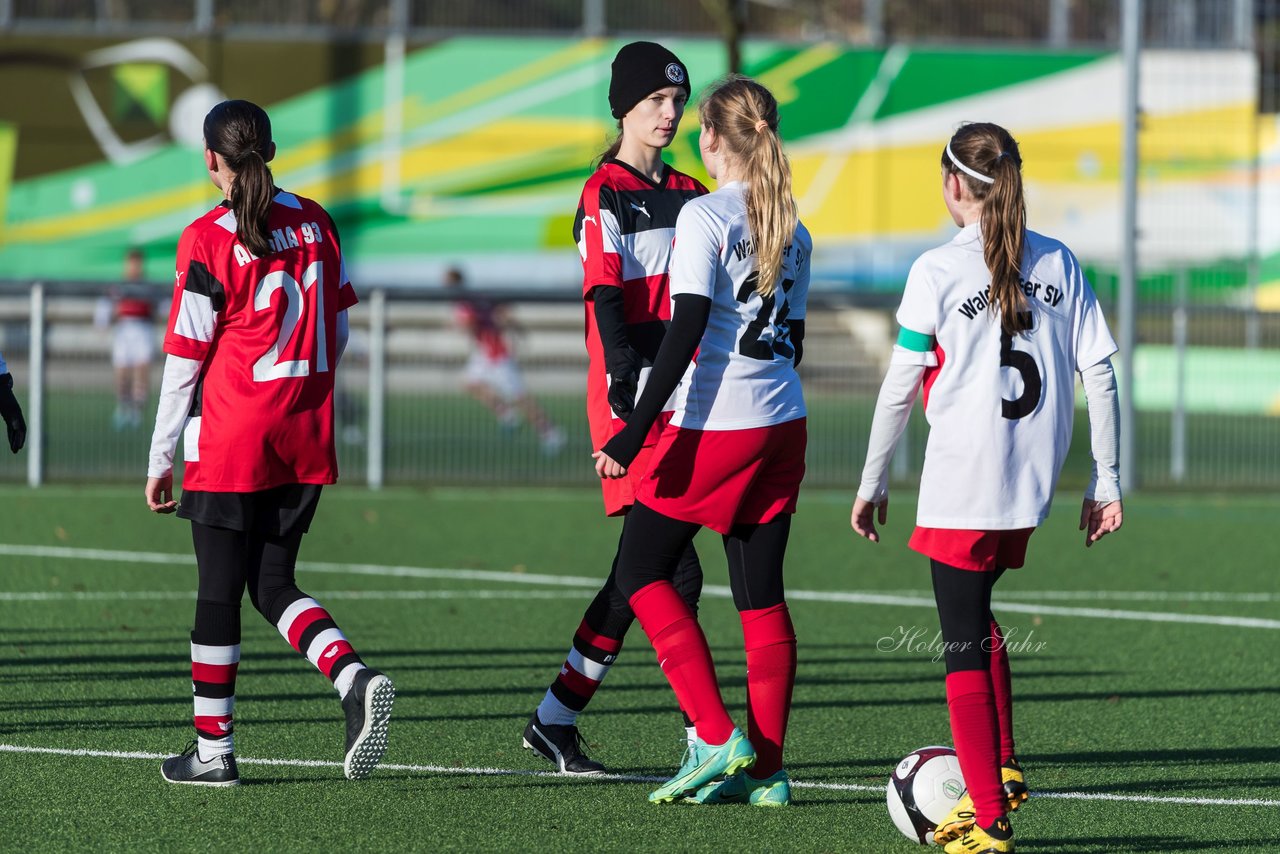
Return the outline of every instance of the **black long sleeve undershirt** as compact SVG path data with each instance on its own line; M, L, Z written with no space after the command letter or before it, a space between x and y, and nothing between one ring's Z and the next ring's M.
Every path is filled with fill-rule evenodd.
M805 333L805 321L802 319L789 321L789 339L793 346L795 352L793 366L798 368L803 358L803 344Z
M665 404L677 387L698 348L706 329L711 308L711 299L693 294L679 294L674 297L671 322L660 347L642 393L624 429L612 438L602 449L609 457L624 466L630 466L639 452L645 439Z
M612 372L619 352L629 346L625 327L624 298L622 288L610 286L596 286L592 291L593 310L606 364L606 369Z

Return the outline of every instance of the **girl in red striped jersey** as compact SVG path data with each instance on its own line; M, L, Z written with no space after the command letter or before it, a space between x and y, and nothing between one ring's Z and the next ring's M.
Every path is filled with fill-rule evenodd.
M163 762L162 777L172 783L225 786L240 782L233 752L234 691L240 652L240 606L247 582L251 602L286 640L332 681L343 702L347 732L344 772L351 779L367 776L383 756L394 688L387 676L366 667L326 610L296 587L295 566L302 538L316 511L321 488L338 477L333 434L334 372L347 340L346 310L356 302L330 217L318 203L275 188L268 164L275 154L268 115L247 101L225 101L214 107L204 120L204 166L226 200L185 228L179 243L173 304L164 346L167 357L152 442L145 494L149 509L190 519L199 574L197 603L191 641L196 738L184 752ZM173 499L173 459L179 434L183 434L185 463L181 505Z
M621 133L601 156L582 193L573 231L584 269L583 292L588 356L587 405L593 449L599 449L624 427L644 386L669 322L668 266L677 215L686 202L707 193L698 181L669 167L661 157L675 137L690 91L687 68L674 54L657 43L635 42L621 48L613 61L608 101ZM603 772L604 766L584 755L575 719L589 702L614 661L635 615L617 590L613 570L584 615L564 665L525 728L524 745L555 764L562 773L587 774ZM645 436L630 478L602 481L606 515L619 516L628 512L662 426L670 420L672 405L668 406ZM681 557L676 583L689 607L697 607L703 573L691 543Z
M806 410L796 366L801 358L812 243L796 214L790 170L778 132L779 118L776 98L758 82L735 75L712 90L700 105L702 158L718 190L685 206L678 219L671 268L672 320L646 387L626 427L595 454L601 478L627 477L646 433L668 396L680 386L675 416L659 441L623 530L616 581L641 623L682 706L695 722L696 736L678 773L649 796L653 802L745 803L778 807L790 803L789 778L781 762L796 668L796 638L784 597L783 560L805 466ZM748 735L735 727L724 706L708 644L694 614L671 584L680 555L703 525L723 535L734 602L740 613L747 661Z

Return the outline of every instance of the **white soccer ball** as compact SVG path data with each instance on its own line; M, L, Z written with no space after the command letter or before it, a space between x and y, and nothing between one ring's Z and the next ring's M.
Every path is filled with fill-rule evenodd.
M906 756L894 769L887 784L886 799L889 812L896 827L908 838L921 844L932 845L934 829L962 797L966 790L958 759L953 749L941 746L929 746L914 751Z

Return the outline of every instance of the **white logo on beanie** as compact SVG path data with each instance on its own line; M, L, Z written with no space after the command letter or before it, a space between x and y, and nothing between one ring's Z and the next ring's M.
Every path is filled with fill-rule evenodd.
M677 63L671 63L666 66L665 73L667 78L673 83L678 85L684 83L685 79L685 73L682 67Z

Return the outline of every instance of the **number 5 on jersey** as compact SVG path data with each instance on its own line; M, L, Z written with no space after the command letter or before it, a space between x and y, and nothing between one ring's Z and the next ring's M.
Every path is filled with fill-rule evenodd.
M307 267L300 283L285 271L275 271L265 276L256 286L253 305L255 312L270 309L273 296L277 290L281 290L286 303L276 341L254 364L254 380L259 383L284 378L306 377L311 373L311 363L314 359L316 373L328 372L324 302L322 261L316 260ZM313 358L279 361L281 352L285 349L304 318L313 323L315 329ZM309 305L308 296L313 292L315 296L313 305Z

